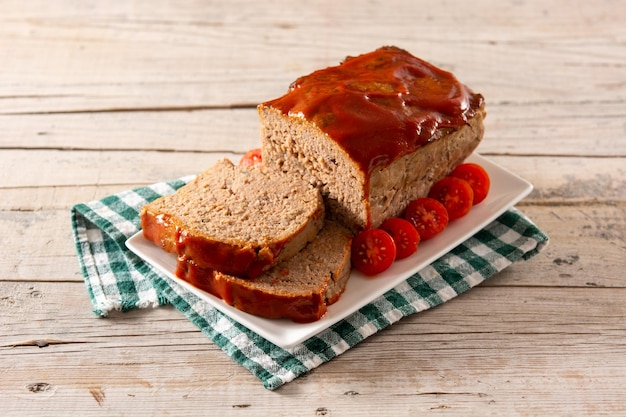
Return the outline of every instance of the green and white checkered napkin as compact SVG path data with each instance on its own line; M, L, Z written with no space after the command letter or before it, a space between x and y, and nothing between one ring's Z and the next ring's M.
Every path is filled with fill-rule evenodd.
M276 346L233 320L154 269L126 248L125 241L139 230L139 211L142 206L160 196L173 193L193 177L186 177L175 181L159 183L109 196L100 200L74 206L71 211L73 230L77 252L88 291L96 313L102 317L112 310L127 310L171 303L227 354L261 380L266 388L273 390L341 354L369 336L406 316L439 305L470 289L520 259L527 259L538 253L548 241L548 237L517 209L511 209L474 236L375 301L326 330L288 351Z

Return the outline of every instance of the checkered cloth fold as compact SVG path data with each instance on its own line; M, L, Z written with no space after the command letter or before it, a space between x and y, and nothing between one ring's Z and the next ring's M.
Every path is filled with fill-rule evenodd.
M475 235L376 300L317 335L290 350L280 348L233 320L156 270L128 250L124 242L139 230L139 211L142 206L160 196L172 193L189 181L192 176L123 192L95 201L75 205L71 210L72 224L76 248L85 283L96 314L104 317L112 310L127 310L171 303L228 355L255 375L267 389L273 390L341 354L376 332L407 316L441 304L479 284L516 261L534 256L548 243L548 237L517 209L511 209Z

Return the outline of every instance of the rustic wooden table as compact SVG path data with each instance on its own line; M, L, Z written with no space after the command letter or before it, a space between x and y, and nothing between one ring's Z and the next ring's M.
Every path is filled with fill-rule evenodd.
M423 415L626 415L626 33L626 7L620 1L530 1L414 2L390 0L360 1L165 1L0 0L0 229L0 407L3 415ZM115 314L103 320L93 315L71 238L69 208L75 203L92 200L126 189L199 172L224 155L235 158L260 142L255 104L282 94L297 76L387 44L395 44L452 72L486 97L488 115L481 153L532 182L536 190L517 206L551 237L550 247L530 261L518 263L473 290L437 308L406 318L314 371L274 391L265 390L258 380L214 345L177 311L169 307Z

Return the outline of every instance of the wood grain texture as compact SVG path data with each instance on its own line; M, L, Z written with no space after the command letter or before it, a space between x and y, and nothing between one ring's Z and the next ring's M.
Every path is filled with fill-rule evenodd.
M109 111L86 113L0 115L0 125L6 127L0 131L0 149L17 149L96 150L108 149L133 151L138 150L178 151L190 152L231 151L243 152L260 144L259 118L255 106L237 109L211 109L156 111ZM588 102L576 103L538 102L498 103L487 95L486 137L480 149L484 154L506 154L609 157L626 156L626 141L621 140L626 130L623 120L625 101L619 100L592 104Z
M133 0L122 2L63 0L0 0L0 227L0 387L1 415L204 415L341 416L353 415L538 416L624 415L626 411L626 281L623 274L626 260L626 9L620 1L490 1L422 3L397 0L286 2ZM71 238L69 208L75 203L94 200L126 189L200 172L221 157L236 158L260 142L256 104L282 94L296 77L385 44L396 44L450 71L487 98L486 138L478 151L532 182L536 188L518 207L551 236L551 243L541 255L510 267L477 288L440 307L408 317L319 368L274 392L266 391L250 373L235 363L174 309L165 307L98 318L92 313Z
M339 62L347 55L365 52L385 44L397 44L457 74L465 82L479 87L492 102L533 102L576 103L607 100L623 102L626 49L623 23L626 12L610 0L572 5L561 1L542 6L538 1L523 2L509 1L495 5L490 1L433 5L426 8L399 0L363 2L353 0L340 2L322 1L299 3L272 0L262 12L246 2L211 2L187 1L184 5L135 1L124 5L87 4L74 0L50 2L37 0L22 8L16 2L6 7L0 22L0 50L5 51L0 114L48 112L189 108L254 104L283 93L290 82L304 73Z
M360 414L365 403L370 414L408 415L417 412L477 413L489 415L518 414L591 415L621 411L626 395L621 387L626 383L625 344L621 314L625 289L518 287L513 298L509 288L479 287L450 303L408 318L365 341L356 348L274 393L262 389L250 374L230 360L172 308L117 314L103 320L91 315L80 283L0 283L2 316L12 320L17 332L0 340L3 376L0 391L9 404L8 413L21 411L18 400L35 399L43 412L66 407L85 410L85 414L158 413L175 407L180 415L208 409L217 414L240 413L255 415L310 415L323 408L335 415ZM484 299L491 300L486 311ZM50 311L57 311L52 321Z

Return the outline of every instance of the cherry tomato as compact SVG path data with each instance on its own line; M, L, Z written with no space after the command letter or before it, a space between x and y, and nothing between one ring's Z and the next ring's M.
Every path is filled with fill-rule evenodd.
M469 183L474 193L473 204L477 204L483 201L487 197L490 187L490 178L486 170L481 166L475 163L465 163L460 165L451 172L450 176L462 179Z
M394 241L396 248L396 260L405 258L411 255L417 251L420 237L414 226L408 221L404 219L395 217L387 219L381 224L380 228L390 234Z
M472 207L473 197L473 191L470 185L467 181L454 177L449 176L440 180L433 185L428 196L441 202L447 210L450 222L466 215Z
M434 199L425 197L426 198L419 198L410 202L405 211L405 217L416 229L422 241L430 239L442 232L447 227L449 219L447 211L442 203Z
M394 261L396 256L396 247L392 237L386 232L380 229L366 229L358 234L353 240L351 250L351 260L354 267L366 275L372 276L382 272L389 268Z
M240 167L241 166L250 168L260 166L262 163L261 148L255 148L251 149L243 155L239 162Z

